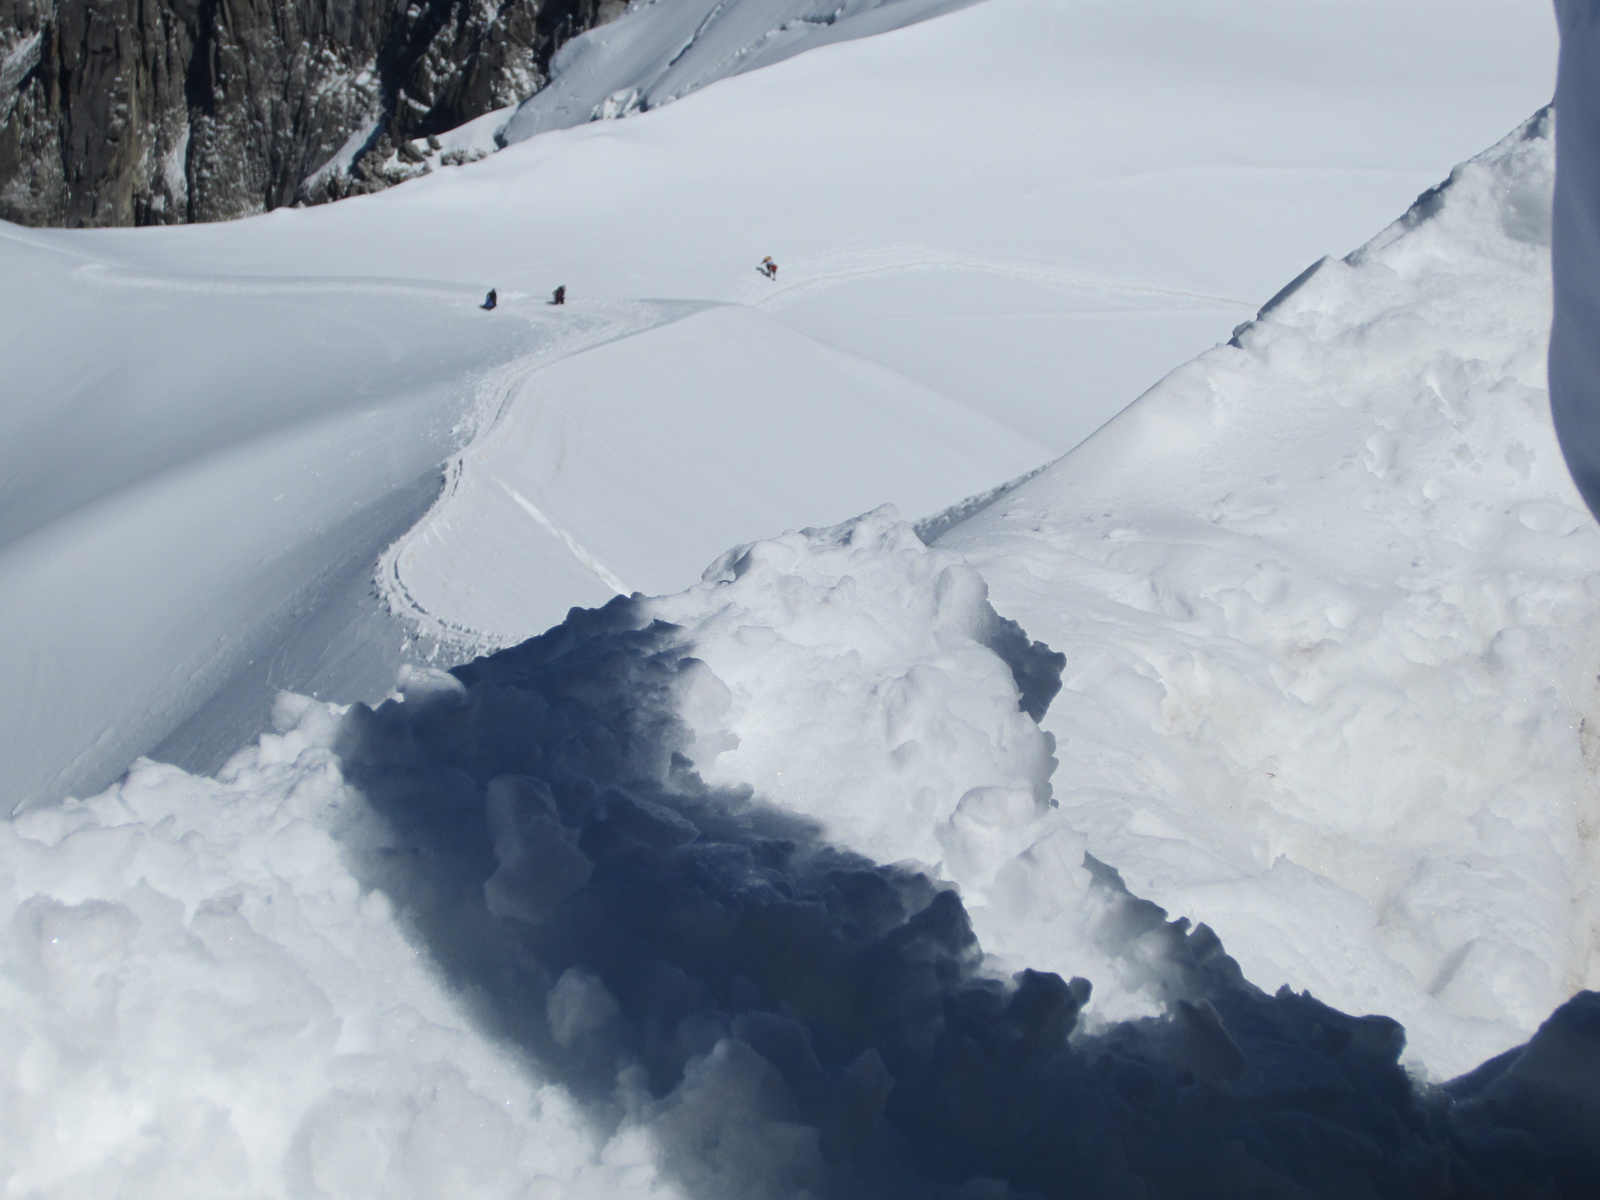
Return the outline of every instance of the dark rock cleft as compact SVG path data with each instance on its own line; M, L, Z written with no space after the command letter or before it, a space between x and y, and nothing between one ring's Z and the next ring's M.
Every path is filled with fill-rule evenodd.
M96 226L163 224L220 220L381 189L432 169L412 144L526 97L543 85L555 49L619 9L604 0L83 0L0 0L0 218L29 225Z

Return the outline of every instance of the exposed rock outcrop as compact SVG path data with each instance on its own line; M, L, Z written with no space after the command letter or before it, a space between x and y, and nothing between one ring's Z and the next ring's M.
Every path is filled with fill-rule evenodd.
M0 218L31 225L101 226L221 220L295 203L314 203L388 186L426 169L411 144L532 94L544 81L550 57L565 40L623 11L624 0L70 0L0 0Z

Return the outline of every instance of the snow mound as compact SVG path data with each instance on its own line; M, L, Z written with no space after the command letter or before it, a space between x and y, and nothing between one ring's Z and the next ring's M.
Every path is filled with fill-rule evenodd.
M562 1090L530 1082L512 1058L473 1027L469 1015L411 943L383 893L364 890L343 862L335 834L359 801L345 789L332 748L340 726L335 710L285 694L274 715L278 726L211 780L145 760L100 796L34 811L0 827L0 1112L0 1178L10 1193L44 1197L447 1196L522 1197L541 1180L593 1196L651 1194L649 1168L616 1142L604 1167L585 1119Z
M1417 1194L1446 1179L1480 1195L1573 1185L1594 1168L1594 1133L1581 1113L1593 1083L1563 1065L1595 1057L1593 994L1560 1010L1530 1044L1443 1092L1418 1090L1396 1062L1405 1036L1387 1017L1350 1017L1288 989L1271 998L1248 984L1209 929L1171 921L1092 858L1069 864L1095 975L1137 981L1160 1016L1086 1024L1091 982L987 959L958 892L926 868L878 865L847 847L853 837L891 845L901 799L932 789L948 873L978 880L1060 819L1043 794L1049 739L1036 728L1062 663L992 611L972 570L885 513L736 550L686 595L578 610L544 636L449 672L409 670L391 701L342 711L285 695L270 732L211 781L145 763L104 795L26 813L0 832L0 1036L15 1048L0 1069L8 1190L41 1195L681 1195L774 1198L1236 1194L1241 1180L1276 1194ZM780 808L762 790L798 764L763 750L802 715L831 727L826 750L876 786L888 816L867 825L801 784ZM892 762L860 727L896 735L969 724L927 747L945 762ZM717 678L715 662L742 636L771 673ZM707 782L693 765L735 754L760 785Z
M1224 345L1179 369L1073 454L940 538L985 575L999 608L1067 655L1063 690L1044 725L1058 740L1057 800L1094 855L1117 866L1136 893L1215 926L1252 980L1309 989L1340 1008L1390 1013L1408 1027L1413 1062L1446 1076L1525 1037L1554 1005L1595 978L1594 847L1600 539L1563 467L1546 404L1552 115L1547 110L1422 197L1403 219L1345 260L1318 262Z
M667 104L720 79L770 65L821 45L885 32L964 7L976 0L637 0L622 17L567 42L551 61L551 82L519 106L498 136L502 144L512 144L546 131L631 115Z

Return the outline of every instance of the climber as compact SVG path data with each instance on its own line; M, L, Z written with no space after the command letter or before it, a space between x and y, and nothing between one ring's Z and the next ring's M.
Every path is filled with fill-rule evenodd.
M555 305L565 305L566 289L565 285L560 285L555 288L552 298L548 303Z
M770 280L776 280L778 268L776 262L769 256L765 256L758 270Z
M491 287L481 307L485 310L492 310L497 307L497 290Z

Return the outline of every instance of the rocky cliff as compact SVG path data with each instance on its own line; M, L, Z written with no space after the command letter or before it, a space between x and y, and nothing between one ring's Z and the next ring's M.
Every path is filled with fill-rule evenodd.
M221 220L296 203L314 203L388 186L425 169L411 143L528 96L544 82L550 57L565 40L623 11L623 0L0 0L0 218L31 225L102 226Z

